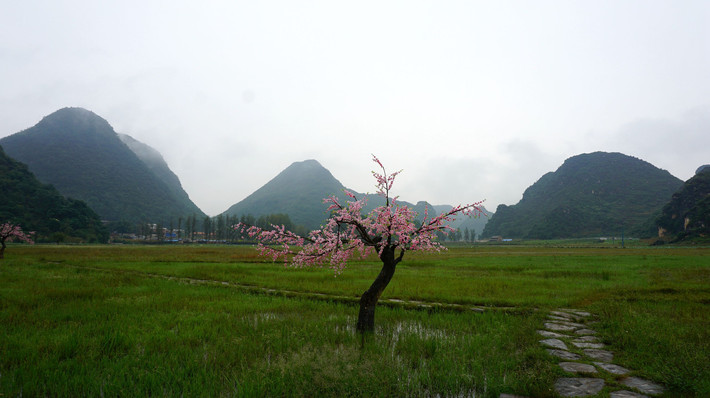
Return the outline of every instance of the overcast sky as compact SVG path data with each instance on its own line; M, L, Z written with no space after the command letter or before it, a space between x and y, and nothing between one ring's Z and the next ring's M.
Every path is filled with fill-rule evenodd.
M459 204L485 199L487 208L518 203L526 188L571 156L597 151L614 151L641 158L686 181L699 165L710 163L710 1L426 1L378 2L300 1L20 1L0 0L0 138L31 127L46 115L66 106L86 107L107 120L117 132L128 134L160 151L195 203L209 215L216 215L253 192L293 162L315 158L347 187L363 192L374 192L372 153L377 155L391 171L404 169L393 191L407 201L426 200L434 204Z

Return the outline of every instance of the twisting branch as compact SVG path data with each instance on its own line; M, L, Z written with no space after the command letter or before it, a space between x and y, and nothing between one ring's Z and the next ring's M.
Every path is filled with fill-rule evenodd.
M436 231L453 230L448 224L458 215L477 216L484 214L481 207L481 202L455 207L449 211L430 219L426 208L423 222L417 226L414 222L416 214L410 207L399 205L397 196L391 199L389 195L395 179L401 171L389 174L377 157L373 156L373 161L379 165L381 172L372 172L377 182L377 192L386 199L386 205L378 207L364 215L366 197L358 199L351 191L343 190L348 199L344 204L335 196L326 197L323 202L328 205L327 211L333 214L321 229L310 232L308 236L303 237L286 230L283 226L272 225L272 231L242 224L235 226L258 241L258 247L262 255L270 256L274 261L281 259L284 263L299 267L327 264L339 274L346 266L349 259L358 254L363 258L375 252L381 256L385 249L390 250L401 249L396 262L400 262L406 251L415 250L437 251L445 249L436 239Z
M457 215L477 216L483 214L480 202L456 207L445 213L430 219L426 208L421 225L415 225L416 212L406 206L399 206L397 197L390 198L390 190L399 171L388 175L380 160L373 155L373 161L379 165L381 172L372 172L377 182L377 193L385 198L385 204L364 215L365 198L357 199L354 194L345 189L344 194L349 198L344 205L334 195L323 200L331 216L319 230L313 231L305 238L285 230L283 226L273 226L273 230L266 231L253 226L248 227L241 224L237 226L257 240L260 253L275 260L282 259L286 265L301 267L328 264L338 275L347 265L348 260L359 254L363 258L376 252L382 262L382 269L372 284L361 296L357 327L358 332L370 332L374 330L374 311L380 296L394 275L396 267L403 259L406 252L412 250L437 251L445 249L436 239L436 232L452 228L448 224Z

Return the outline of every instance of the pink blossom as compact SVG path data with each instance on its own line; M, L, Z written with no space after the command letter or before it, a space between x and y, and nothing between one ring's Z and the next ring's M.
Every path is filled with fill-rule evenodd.
M2 259L4 255L4 251L6 247L6 242L9 242L15 240L23 241L32 244L34 243L30 236L33 234L31 233L24 233L19 225L7 222L0 225L0 259Z
M448 225L457 215L476 216L484 214L481 207L482 201L458 206L433 218L429 218L428 209L424 211L424 219L420 225L415 225L416 214L410 207L398 205L398 197L391 198L389 194L396 177L401 171L388 175L380 160L373 154L373 161L381 167L381 173L372 171L377 183L377 192L386 199L386 204L376 208L367 214L362 213L367 200L364 198L357 199L351 191L343 192L350 199L343 203L335 196L324 198L323 202L328 205L327 211L332 213L326 223L318 230L311 231L306 238L299 236L281 226L272 225L272 230L267 230L242 224L235 226L250 237L258 241L257 247L261 255L269 257L274 261L281 260L286 265L297 267L322 266L327 265L338 274L346 268L349 260L355 257L364 258L376 251L380 256L385 248L400 250L402 254L406 251L439 251L446 248L436 240L436 231L452 230Z

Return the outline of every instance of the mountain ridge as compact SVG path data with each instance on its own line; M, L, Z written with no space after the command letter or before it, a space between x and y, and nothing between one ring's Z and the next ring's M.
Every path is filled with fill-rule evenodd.
M151 222L167 224L187 215L206 216L193 202L158 151L126 134L117 134L107 121L89 110L81 108L63 108L43 118L34 126L0 140L8 155L25 164L41 182L54 185L62 195L84 201L104 219L112 221ZM640 220L656 214L683 182L643 160L619 153L595 152L569 157L556 171L546 173L525 191L517 205L500 205L490 219L457 220L451 224L455 228L468 228L483 236L499 235L517 238L579 237L649 230ZM265 216L275 214L288 214L294 224L317 230L327 218L327 205L322 202L324 198L333 195L344 201L346 187L314 158L293 163L247 197L231 206L221 214L236 216ZM413 204L401 201L401 205L411 206L422 218L426 208L431 218L450 205L433 206L423 200ZM385 199L377 195L367 195L366 211L385 203ZM349 190L361 198L364 194Z
M107 121L89 110L81 108L63 108L45 117L34 126L0 140L8 155L26 164L40 181L54 185L62 195L84 201L105 220L112 221L149 222L167 223L172 219L194 213L205 214L189 200L175 196L169 184L154 173L129 146L124 143Z
M127 134L118 133L119 138L125 144L137 155L140 160L144 162L155 175L166 184L174 196L178 198L181 202L192 203L197 210L201 212L191 200L188 194L183 188L178 176L171 170L160 152L148 145L139 141Z
M317 229L320 223L316 224L314 220L325 214L327 207L322 203L322 199L330 195L338 195L344 187L328 170L324 168L315 159L310 159L299 162L294 162L261 187L245 198L231 206L221 214L226 215L250 215L257 217L264 215L280 213L288 214L294 224L304 226L309 229ZM308 190L303 190L304 186Z
M513 238L541 239L600 236L619 234L624 230L628 233L641 231L641 225L666 202L682 183L679 179L643 160L619 153L595 152L570 157L554 172L548 172L532 185L526 189L521 200L513 206L499 205L494 216L488 222L484 231L484 236L498 235Z
M344 190L350 191L358 198L367 197L366 212L385 203L385 199L376 194L366 195L347 188L314 158L307 160L294 162L261 187L241 201L229 207L222 215L236 216L249 215L256 217L264 215L280 213L288 214L294 224L303 226L309 230L318 229L327 219L327 209L328 205L323 203L323 199L334 195L343 203L350 199L344 194ZM398 203L411 207L423 217L425 207L429 207L429 217L437 215L433 205L421 200L415 204L403 201Z
M8 221L22 226L25 231L34 231L36 241L65 241L96 242L105 243L108 239L108 232L101 222L98 215L82 201L63 197L53 186L43 184L31 173L26 165L7 156L0 145L0 190L3 198L0 202L0 223Z

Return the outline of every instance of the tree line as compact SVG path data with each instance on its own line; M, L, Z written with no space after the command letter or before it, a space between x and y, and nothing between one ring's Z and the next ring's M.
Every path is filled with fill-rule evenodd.
M193 242L236 243L250 241L247 236L233 227L238 224L252 225L264 229L271 229L273 225L283 225L292 232L303 235L308 233L304 226L295 225L287 214L279 213L264 215L257 217L250 214L246 215L226 215L222 214L213 217L194 214L173 219L166 223L141 222L136 224L124 221L112 223L109 227L112 232L112 240L117 241L122 241L138 240L160 242Z
M267 214L256 217L250 214L244 215L228 215L222 214L212 217L199 215L194 213L185 217L179 217L166 223L158 223L142 222L135 224L126 221L111 223L109 228L112 232L113 241L141 240L161 243L178 242L227 243L239 243L252 241L247 235L235 229L234 226L238 224L255 226L263 230L271 230L273 225L283 225L285 229L301 236L306 236L309 232L304 226L293 223L288 214L282 213ZM437 239L442 242L475 242L477 234L476 230L467 228L462 229L458 228L447 231L436 231Z

